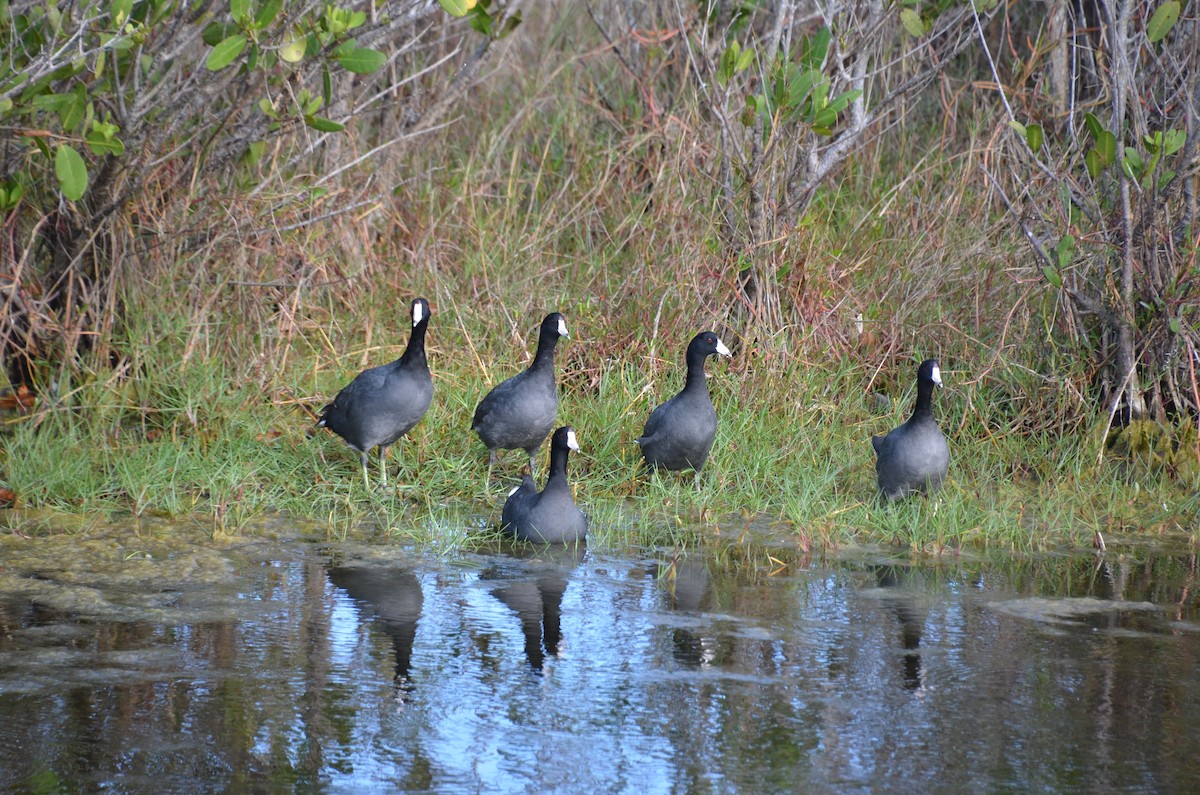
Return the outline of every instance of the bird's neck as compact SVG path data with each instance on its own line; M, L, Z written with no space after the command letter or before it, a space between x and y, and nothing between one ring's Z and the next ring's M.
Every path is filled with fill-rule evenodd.
M687 371L685 389L692 391L699 390L707 393L707 381L705 373L705 361L706 357L703 355L697 355L689 353L687 359Z
M932 381L921 380L918 383L916 404L914 406L913 417L928 416L932 416L932 397L935 385Z
M426 364L425 341L427 322L423 320L413 327L409 342L400 360L404 363Z
M557 477L566 482L567 473L569 450L556 447L551 447L550 466L548 479L548 483Z
M553 368L554 359L557 337L546 336L541 338L533 361L531 365L530 369L539 368Z

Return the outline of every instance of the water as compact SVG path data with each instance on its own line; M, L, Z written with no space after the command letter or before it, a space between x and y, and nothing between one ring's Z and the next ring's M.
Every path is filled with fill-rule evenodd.
M778 551L729 549L714 558L659 552L624 558L585 553L520 557L504 550L437 560L387 545L247 541L219 545L178 531L144 537L4 538L0 550L0 792L648 792L1200 792L1200 605L1195 554L1128 547L1107 556L914 563L876 551L817 561Z

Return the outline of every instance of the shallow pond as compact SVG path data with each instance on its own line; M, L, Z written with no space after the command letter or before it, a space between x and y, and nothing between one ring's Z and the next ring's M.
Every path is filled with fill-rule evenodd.
M1200 792L1200 604L1195 553L1128 547L1094 556L922 562L867 551L819 560L777 550L731 548L712 558L658 551L630 557L500 551L438 559L384 544L209 539L179 531L0 539L0 792L622 792Z

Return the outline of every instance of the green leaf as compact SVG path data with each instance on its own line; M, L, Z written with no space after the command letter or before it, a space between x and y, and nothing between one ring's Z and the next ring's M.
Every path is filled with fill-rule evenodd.
M109 10L112 29L120 29L128 19L132 10L133 0L112 0Z
M1160 5L1151 17L1146 28L1146 35L1150 42L1154 43L1163 39L1170 31L1179 19L1182 4L1176 0L1169 0Z
M507 15L505 19L505 23L502 31L498 34L498 38L502 38L506 36L518 27L523 20L522 12L518 10Z
M209 46L215 46L227 37L237 31L237 26L228 22L213 22L205 27L201 35L202 40Z
M73 100L73 95L69 94L42 94L32 97L32 103L33 107L39 110L58 113L62 111L65 106Z
M302 60L305 54L307 47L307 37L303 35L296 35L298 36L282 46L279 51L280 58L286 62L291 63L296 63Z
M76 130L82 121L88 106L85 86L79 85L76 90L66 96L70 98L59 110L59 117L63 130L70 132Z
M472 10L469 22L470 26L478 32L490 38L492 34L493 18L487 11L483 5L476 5Z
M207 68L212 71L218 71L226 67L244 51L248 40L241 34L233 34L216 45L210 53L206 61Z
M55 154L55 173L64 196L71 201L77 201L85 194L88 183L88 172L82 156L71 145L63 144L57 147Z
M282 4L282 0L264 0L255 15L254 20L254 28L261 30L266 28L273 22L280 12Z
M831 86L831 80L827 77L821 74L821 80L814 84L811 96L812 110L817 111L825 109L828 104L828 92Z
M1085 162L1086 168L1090 176L1094 179L1098 177L1104 166L1100 152L1096 149L1092 148L1087 153L1085 157Z
M1180 321L1177 317L1172 317L1169 322L1169 326L1172 333L1177 334L1181 334L1182 330L1182 325Z
M1053 286L1057 288L1062 288L1062 281L1061 276L1057 268L1050 266L1043 266L1042 272L1047 281Z
M754 55L754 49L749 47L741 52L736 61L735 70L737 72L741 72L748 68L753 61Z
M323 39L314 32L310 32L306 37L307 45L305 52L305 57L313 57L320 53L324 46Z
M824 63L832 36L830 29L826 27L820 30L807 40L799 60L801 66L811 68L820 68Z
M836 113L840 113L847 108L849 104L857 100L863 93L863 89L853 89L844 92L831 100L828 107Z
M1163 150L1164 154L1169 156L1176 153L1184 144L1186 140L1186 133L1181 130L1172 129L1165 132ZM0 113L4 109L0 106Z
M718 83L725 86L735 73L735 67L740 55L740 44L736 41L732 41L722 53L719 60L716 75Z
M249 17L249 0L230 0L230 13L232 18L239 23Z
M386 55L380 51L369 48L358 47L340 55L338 60L342 67L348 71L357 74L368 74L377 70L385 64L387 59Z
M0 184L0 210L4 211L8 211L16 207L20 202L23 196L25 190L24 186L21 182L14 179L10 179Z
M1042 147L1044 142L1044 134L1042 128L1037 124L1030 124L1026 129L1026 141L1031 150L1034 154L1038 153Z
M460 18L466 16L470 8L466 0L439 0L439 3L443 9L452 16Z
M156 25L164 19L168 13L178 10L176 3L165 0L150 0L149 4L151 12L146 23L150 26Z
M918 12L910 8L905 8L900 11L900 17L901 23L905 30L911 35L915 37L920 37L925 34L926 28Z
M1097 138L1104 130L1103 126L1094 114L1088 112L1084 114L1085 126L1093 139Z
M826 135L832 134L832 126L836 123L837 117L837 113L828 107L815 114L811 122L814 128L818 133Z
M108 46L118 53L123 53L130 50L140 42L135 41L135 37L130 35L124 35L112 38ZM98 56L103 54L102 51Z
M1027 129L1025 125L1015 120L1008 120L1008 126L1017 132L1017 134L1023 138L1027 138Z
M1096 143L1096 147L1102 159L1102 167L1106 167L1116 161L1117 145L1116 137L1111 131L1105 130L1097 138Z
M244 158L245 162L251 165L256 164L263 156L267 150L267 145L265 141L253 141L248 146Z
M123 143L118 139L114 137L105 135L101 132L94 130L87 135L87 144L90 151L97 156L102 156L108 154L119 156L123 154L125 150Z
M813 87L816 83L824 78L823 73L816 69L807 69L799 79L794 81L789 85L786 99L787 105L791 108L798 108L811 95Z
M1072 259L1075 245L1075 240L1073 236L1068 234L1063 237L1056 246L1056 252L1059 269L1065 269L1070 263Z
M1122 169L1125 175L1131 179L1137 179L1141 171L1129 157L1126 157L1121 160Z
M58 8L57 4L51 3L47 3L44 10L45 16L53 32L56 36L62 33L62 27L63 11Z
M304 120L307 126L315 130L328 133L344 131L345 126L332 120L314 115L305 115Z

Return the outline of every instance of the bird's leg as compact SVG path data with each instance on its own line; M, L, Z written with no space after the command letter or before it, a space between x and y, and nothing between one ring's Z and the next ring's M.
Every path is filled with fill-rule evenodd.
M535 452L531 451L527 451L529 456L529 460L530 474L533 475L535 471Z
M485 483L485 490L490 487L493 469L497 458L497 454L495 449L489 449L489 459L487 475Z
M699 470L694 470L693 484L697 492L701 492L701 474Z
M365 487L369 489L370 485L368 471L368 453L365 451L360 451L360 460Z
M386 489L387 485L387 467L386 463L387 445L380 445L379 449L380 453L380 465L382 486Z

